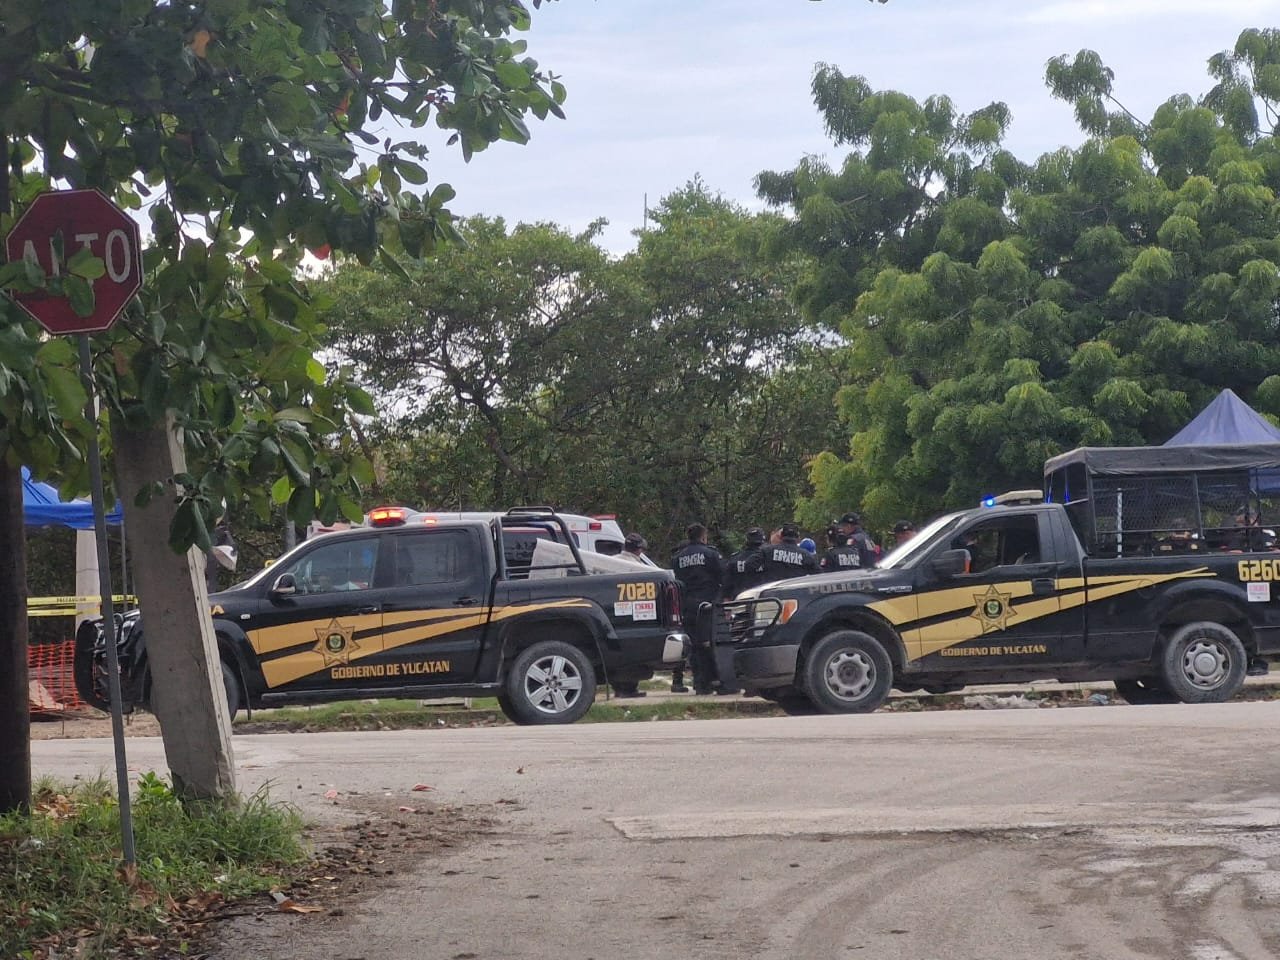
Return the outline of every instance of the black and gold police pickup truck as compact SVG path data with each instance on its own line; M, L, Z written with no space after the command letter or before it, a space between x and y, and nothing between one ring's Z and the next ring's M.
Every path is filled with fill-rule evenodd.
M1248 672L1264 672L1280 650L1280 558L1271 519L1280 519L1273 497L1280 496L1280 444L1215 448L1082 448L1048 461L1045 488L990 499L983 506L938 517L870 570L805 577L761 586L724 605L716 641L729 647L739 683L793 712L865 712L877 709L892 688L942 693L970 685L1053 679L1065 682L1110 679L1129 702L1217 702L1237 694Z
M593 572L621 562L579 552L568 528L556 514L518 511L487 521L440 521L399 507L372 510L364 526L308 540L247 581L209 597L231 714L241 707L362 698L496 696L505 714L519 724L570 723L585 715L600 684L643 679L686 658L690 641L680 625L680 588L670 571L626 565L625 572ZM125 702L146 703L149 685L143 623L135 612L123 618L118 642ZM100 624L88 620L77 634L77 685L86 701L105 707L105 651ZM539 543L552 543L550 563L540 562Z

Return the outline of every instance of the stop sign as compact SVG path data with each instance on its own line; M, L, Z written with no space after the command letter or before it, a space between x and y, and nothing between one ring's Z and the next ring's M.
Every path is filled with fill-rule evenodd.
M6 255L10 262L25 258L37 263L46 275L59 275L64 267L56 255L60 244L65 261L85 246L105 263L105 274L92 282L95 302L93 314L82 318L72 308L68 298L41 291L13 294L13 300L52 334L104 332L113 325L130 299L140 290L142 275L140 234L137 224L98 190L86 189L39 194L6 237Z

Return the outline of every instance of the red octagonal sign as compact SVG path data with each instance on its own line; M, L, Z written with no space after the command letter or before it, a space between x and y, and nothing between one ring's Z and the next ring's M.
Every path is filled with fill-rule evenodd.
M139 225L98 190L87 189L45 193L35 199L6 237L6 255L10 262L23 258L35 261L46 275L59 275L64 266L57 259L59 241L65 260L86 246L105 263L105 274L93 282L95 307L90 317L77 315L67 298L40 291L13 294L13 300L52 334L90 333L108 330L115 322L130 299L140 290L142 274Z

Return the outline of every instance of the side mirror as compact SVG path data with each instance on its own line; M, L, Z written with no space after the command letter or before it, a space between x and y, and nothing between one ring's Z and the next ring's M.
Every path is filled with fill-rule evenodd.
M940 578L949 579L967 572L970 560L969 552L964 549L950 549L940 554L931 561L930 568Z
M297 593L297 586L295 578L293 574L286 573L279 576L275 581L269 593L274 597L278 597L291 596Z

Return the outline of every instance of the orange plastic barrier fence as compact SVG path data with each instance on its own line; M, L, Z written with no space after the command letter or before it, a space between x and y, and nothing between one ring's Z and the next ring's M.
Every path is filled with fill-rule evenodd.
M32 714L55 714L81 709L87 706L79 697L74 680L73 666L74 660L74 641L66 640L59 643L31 645L28 651L28 663L30 686L30 710Z

